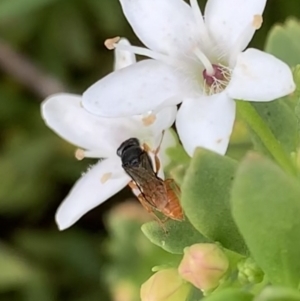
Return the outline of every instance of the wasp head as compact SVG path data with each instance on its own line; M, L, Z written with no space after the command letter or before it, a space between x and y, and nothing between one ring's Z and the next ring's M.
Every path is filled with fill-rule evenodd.
M139 166L140 162L140 157L143 152L144 152L141 147L140 144L139 140L136 138L131 138L123 142L117 150L117 155L121 158L123 166Z

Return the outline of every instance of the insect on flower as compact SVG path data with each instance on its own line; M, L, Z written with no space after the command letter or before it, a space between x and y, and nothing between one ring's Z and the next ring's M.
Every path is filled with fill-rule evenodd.
M179 188L173 179L168 179L164 180L157 176L160 166L160 161L157 155L159 148L154 152L155 170L154 170L151 158L148 152L151 152L150 147L146 144L140 145L138 138L130 138L122 143L118 149L116 154L122 159L122 166L127 174L131 177L132 181L128 184L132 190L137 189L139 192L138 198L141 203L148 212L153 214L160 223L162 221L155 215L155 210L174 220L182 221L184 218L182 209L177 195L181 192Z

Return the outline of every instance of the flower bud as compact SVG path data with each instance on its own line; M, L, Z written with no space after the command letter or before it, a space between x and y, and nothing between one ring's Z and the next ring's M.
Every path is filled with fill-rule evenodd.
M120 280L122 281L118 281L112 285L111 289L111 293L114 301L130 301L134 300L138 293L138 286L134 284L134 283L127 280Z
M141 286L140 296L142 301L180 301L185 300L188 294L190 289L190 285L184 282L178 274L177 268L170 268L172 269L167 269L159 271L152 276Z
M184 256L178 268L179 273L182 277L184 279L192 283L196 287L204 291L212 289L218 286L220 280L224 275L229 267L229 263L228 259L223 251L215 244L196 244L189 247L184 250Z
M252 258L247 258L247 259L240 262L239 261L238 268L238 277L239 281L243 284L255 283L259 283L263 280L264 274L260 267L256 264Z

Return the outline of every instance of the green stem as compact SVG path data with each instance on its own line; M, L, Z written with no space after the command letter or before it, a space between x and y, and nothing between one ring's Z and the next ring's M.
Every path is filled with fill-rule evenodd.
M272 132L268 126L255 109L249 102L241 101L237 101L237 109L240 115L261 140L264 145L280 166L287 172L293 175L297 175L297 171L291 160L280 144L277 140Z

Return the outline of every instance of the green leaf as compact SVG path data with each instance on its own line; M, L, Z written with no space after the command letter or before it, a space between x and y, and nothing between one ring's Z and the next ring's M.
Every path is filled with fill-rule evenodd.
M202 291L197 288L193 286L192 286L189 294L186 300L184 301L198 301L202 299L203 299L203 295Z
M186 172L183 184L181 187L182 193L181 203L183 207L184 211L194 227L201 233L210 239L221 243L226 248L244 254L246 253L246 247L242 238L237 229L231 215L230 202L230 190L237 165L236 161L204 149L197 149Z
M1 243L0 246L0 291L7 290L11 289L18 286L22 286L30 281L34 274L33 267L31 267L20 257L11 250Z
M200 243L209 242L209 240L200 233L192 226L190 222L186 220L181 222L172 220L168 220L164 225L164 228L155 221L147 223L142 226L142 231L151 242L159 246L165 250L171 253L176 254L182 254L184 248L193 244Z
M248 292L237 289L229 288L212 294L201 300L206 301L252 301L254 296Z
M22 3L20 3L20 0L1 0L0 5L0 19L2 23L5 19L17 18L20 15L24 15L24 14L33 12L37 9L43 8L44 6L48 5L53 2L58 1L56 0L22 0Z
M300 301L300 292L289 288L279 287L267 287L262 291L260 295L256 297L254 301Z
M300 134L300 98L299 98L296 105L295 110L295 114L297 119L297 123L298 135Z
M166 149L166 156L169 158L170 162L165 168L165 172L173 178L180 185L182 179L184 175L184 172L190 161L190 158L183 148L183 147L180 143L177 135L174 130L170 129L170 133L172 134L175 141L175 146L170 147ZM178 173L178 177L176 180L176 176ZM175 173L175 177L174 176L174 171ZM177 172L177 168L179 169Z
M183 182L186 171L188 167L188 164L180 164L170 170L169 175L170 173L171 178L173 178L178 185L181 186Z
M285 151L289 154L297 149L298 138L297 123L297 119L294 114L292 110L287 103L283 100L277 100L270 102L252 103L254 108L270 129L274 136L280 144ZM256 149L261 151L265 154L271 156L271 155L265 147L258 136L252 132Z
M270 31L267 40L265 48L266 51L274 55L280 59L284 61L291 66L293 66L300 63L300 42L299 38L300 34L300 24L295 18L290 18L282 25L275 25Z
M176 147L172 147L166 150L167 155L171 158L171 160L177 163L186 164L187 164L190 162L190 158L185 151L182 146L183 145L177 144Z
M300 263L299 259L300 249L300 224L299 220L300 212L300 186L297 180L287 175L276 165L271 161L256 154L250 153L241 164L237 172L232 191L232 204L233 216L245 240L254 259L262 269L270 281L274 284L284 284L288 286L297 287L300 279Z

